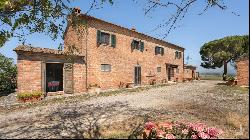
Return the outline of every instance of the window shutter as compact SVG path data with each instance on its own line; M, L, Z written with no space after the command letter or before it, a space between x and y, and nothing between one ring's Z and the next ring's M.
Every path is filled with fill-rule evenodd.
M101 42L101 31L99 30L97 30L97 44L100 44Z
M161 55L164 55L164 48L161 48Z
M135 48L134 44L134 40L132 40L131 45L131 50L133 51Z
M157 55L157 49L158 47L156 45L155 50L155 55Z
M116 46L116 35L111 35L111 45L114 49Z
M178 58L178 52L176 50L175 55L175 59Z
M142 53L144 50L144 42L139 42L142 44L140 44L141 46L140 49Z
M181 56L181 52L179 52L179 57L178 57L180 60Z
M81 19L81 23L82 25L86 25L87 24L87 20L85 19Z

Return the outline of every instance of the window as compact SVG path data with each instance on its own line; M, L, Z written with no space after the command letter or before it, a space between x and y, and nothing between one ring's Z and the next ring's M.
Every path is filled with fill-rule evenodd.
M134 49L140 50L139 43L139 41L135 41L134 39Z
M101 71L106 72L110 72L111 70L111 65L109 64L101 64Z
M99 30L97 30L97 44L100 44L98 45L103 44L107 45L111 44L111 47L115 48L116 44L116 35L112 34L111 36L109 33L102 32Z
M157 72L161 72L161 67L157 67Z
M159 54L163 55L164 53L164 49L165 48L161 47L156 46L155 49L155 55Z
M181 59L182 53L177 51L175 53L175 59Z
M144 51L144 42L135 40L133 40L131 44L131 48L133 52L134 49L139 50L142 52Z
M100 43L103 44L107 44L108 45L110 41L110 34L102 32L101 31L101 36Z

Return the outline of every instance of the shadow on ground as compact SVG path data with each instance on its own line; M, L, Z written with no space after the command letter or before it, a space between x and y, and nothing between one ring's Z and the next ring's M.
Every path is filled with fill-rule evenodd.
M126 131L125 138L138 138L138 136L143 129L144 123L154 116L158 116L161 114L168 114L169 112L160 111L158 110L146 109L136 110L132 109L125 103L117 102L113 102L115 103L100 106L95 104L80 106L76 103L52 111L46 117L42 114L36 114L35 118L26 117L28 118L22 117L22 119L16 119L5 124L0 124L0 138L61 138L66 139L71 138L78 139L89 138L96 139L105 137L105 131L108 130L122 129ZM12 123L19 123L19 125L12 127ZM116 128L112 123L116 123L120 121ZM137 119L137 121L134 120Z

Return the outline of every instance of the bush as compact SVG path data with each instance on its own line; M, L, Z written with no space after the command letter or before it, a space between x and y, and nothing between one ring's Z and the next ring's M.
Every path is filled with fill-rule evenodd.
M120 82L118 86L119 88L123 88L126 87L124 82Z
M145 125L145 129L143 133L143 138L146 139L218 139L218 136L222 134L222 131L213 127L206 127L206 125L201 123L181 123L177 122L175 123L167 122L159 124L156 124L152 122L147 122Z
M233 76L228 76L227 79L227 81L234 81L235 79L235 77Z
M10 58L8 58L4 56L1 53L0 55L0 94L1 92L4 93L9 93L14 91L16 87L16 81L17 69L15 65L13 64L13 60Z
M43 93L39 91L34 91L32 92L28 92L18 93L17 95L17 99L23 101L25 101L35 99L37 100L38 99L43 95Z
M93 88L99 88L101 87L97 84L89 84L88 89Z

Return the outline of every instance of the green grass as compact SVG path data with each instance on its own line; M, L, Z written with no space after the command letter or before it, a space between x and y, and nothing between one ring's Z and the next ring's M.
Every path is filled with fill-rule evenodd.
M240 93L245 94L249 92L249 88L236 86L230 86L224 85L220 85L216 87L219 88L219 89L224 91L228 93Z
M200 76L201 80L222 80L222 76Z

